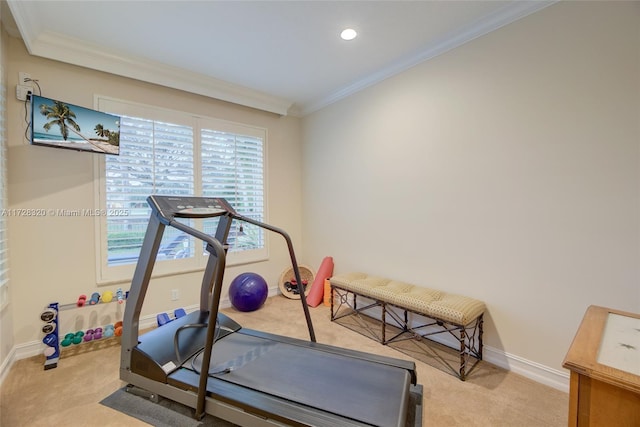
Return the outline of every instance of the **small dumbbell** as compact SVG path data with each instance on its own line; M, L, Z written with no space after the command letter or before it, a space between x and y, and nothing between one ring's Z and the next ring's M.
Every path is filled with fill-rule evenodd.
M108 303L112 301L113 299L113 295L112 291L105 291L102 295L102 300L103 302Z
M85 297L87 296L83 294L78 297L77 304L78 307L82 307L85 305L87 297Z
M85 342L89 342L89 341L93 340L94 330L92 329L88 329L85 334L84 333L83 339Z
M45 322L49 322L53 321L56 317L57 316L57 312L55 309L51 308L46 308L41 314L41 320Z
M108 338L113 336L115 332L114 327L115 326L111 324L106 326L105 325L104 333L104 337Z
M55 331L56 327L56 324L52 322L50 323L46 323L42 328L42 332L46 334L49 334Z
M75 334L73 333L67 333L61 343L62 346L65 347L70 346L73 342L74 337L75 339Z
M122 321L119 321L115 323L114 328L114 332L116 336L121 336L122 334Z
M160 327L172 321L167 313L161 313L156 316L157 321L157 325Z
M99 327L95 329L94 330L93 339L96 340L102 339L103 329Z
M83 331L79 331L75 333L73 338L72 341L73 344L80 344L83 340L84 333Z
M95 305L99 303L100 299L100 294L96 292L95 291L92 295L90 300L88 301L89 305Z
M58 339L56 335L54 334L47 334L43 339L43 343L51 347L55 347L57 344Z

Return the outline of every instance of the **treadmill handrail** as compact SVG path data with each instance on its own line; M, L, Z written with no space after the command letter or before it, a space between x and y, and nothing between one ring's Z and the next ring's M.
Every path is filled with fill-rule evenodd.
M156 217L160 223L171 226L197 238L207 243L207 251L211 253L210 257L215 256L216 262L211 281L213 286L209 288L212 292L209 302L209 317L204 350L203 370L200 375L197 399L197 405L195 414L197 419L203 419L205 412L206 386L208 378L208 374L213 344L215 337L215 330L216 320L218 315L222 284L226 262L226 251L222 243L215 238L195 228L175 220L175 218L167 218L161 214L154 201L155 209L153 209ZM207 263L214 262L211 257ZM149 201L154 200L150 196Z
M217 317L220 303L222 283L226 261L226 251L222 243L214 237L207 234L193 227L178 221L173 217L167 218L160 210L153 197L148 197L155 207L156 214L161 222L180 230L207 243L207 251L218 260L214 272L212 295L210 296L209 313L209 319L204 349L202 370L200 374L195 418L200 419L205 415L206 386L211 355L215 338L215 321ZM297 282L302 283L298 265L290 236L284 230L256 220L229 211L222 215L248 223L279 234L285 239ZM304 292L301 292L301 301L311 342L316 342L315 334ZM189 218L188 214L180 217ZM203 218L199 213L198 218Z
M234 219L249 223L281 235L285 239L288 249L297 284L302 282L291 238L284 230L238 214L229 212L226 215ZM223 250L222 244L215 238L199 230L180 222L175 219L170 219L167 224L203 241L215 248L218 246ZM301 300L311 342L316 342L315 334L306 299L304 292L300 292ZM220 301L212 301L217 307ZM215 253L220 249L214 249ZM162 216L158 214L161 219ZM212 254L212 251L208 249Z
M294 275L298 283L303 283L301 277L295 254L290 236L284 230L256 220L234 213L231 217L260 227L281 235L285 239L288 249L294 272ZM311 342L316 342L315 334L306 299L306 296L304 292L300 292L301 300Z
M197 397L197 403L195 415L198 420L202 419L205 414L206 386L207 384L211 355L215 338L216 320L218 315L222 284L226 262L226 252L221 244L218 240L206 235L208 244L206 249L211 252L210 258L208 264L213 262L211 256L216 255L216 263L212 278L213 287L209 307L209 315L207 331L204 350L203 371L200 375ZM180 223L181 225L194 231L199 231ZM207 276L208 267L205 271L205 276Z
M205 414L206 388L211 355L214 341L215 320L217 317L220 300L221 284L221 277L224 271L225 252L217 259L222 262L222 269L219 264L216 270L216 283L218 283L218 277L220 277L220 286L214 286L214 293L212 297L211 308L209 315L209 326L207 330L207 334L204 351L202 369L200 374L195 416L196 414L196 419L202 419ZM273 226L233 213L226 213L231 217L260 227L274 232L283 236L287 244L291 260L298 283L302 283L291 239L285 231ZM301 301L311 341L315 342L316 340L312 322L304 293L303 291L301 294ZM192 231L196 231L200 232L182 223L178 223L182 228ZM210 240L220 245L216 239L206 235L206 241ZM169 223L177 223L174 219Z

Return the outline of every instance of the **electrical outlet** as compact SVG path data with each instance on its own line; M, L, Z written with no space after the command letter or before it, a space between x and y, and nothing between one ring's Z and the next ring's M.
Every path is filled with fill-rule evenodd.
M19 72L19 79L18 83L19 85L23 85L32 86L31 80L31 76L29 73L23 72Z
M32 87L24 85L17 85L16 88L16 95L17 99L21 101L25 101L29 100L32 93L33 92Z
M179 290L177 289L172 289L171 292L171 300L174 301L178 300L179 298Z

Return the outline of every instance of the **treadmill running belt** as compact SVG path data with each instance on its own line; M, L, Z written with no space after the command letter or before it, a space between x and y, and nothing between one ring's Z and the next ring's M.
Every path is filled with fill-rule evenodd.
M409 394L410 376L405 370L364 360L346 357L308 347L301 347L258 337L234 333L216 342L213 349L210 375L216 378L328 412L377 426L404 426ZM192 367L197 373L201 370L203 353L199 353L192 361Z

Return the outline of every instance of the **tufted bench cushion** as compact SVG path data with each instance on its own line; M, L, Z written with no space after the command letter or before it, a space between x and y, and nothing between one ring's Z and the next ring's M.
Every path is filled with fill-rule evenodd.
M434 318L458 325L468 325L485 312L485 305L482 301L468 297L444 292L389 279L369 275L365 273L348 273L343 275L335 276L330 279L331 284L363 296L383 301L396 306Z
M473 298L415 285L408 283L358 272L353 272L330 277L331 291L331 321L354 315L359 319L361 315L372 318L380 315L381 328L379 334L369 327L364 328L371 337L385 344L408 339L419 340L423 338L430 340L434 334L449 333L458 339L459 364L458 375L463 381L482 357L482 335L484 312L486 308L484 302ZM430 319L428 323L416 326L413 320L409 318L408 312ZM387 339L387 325L395 327L395 336ZM359 296L374 301L358 305ZM377 308L382 310L377 313L370 311ZM397 314L397 309L403 310L403 315ZM473 364L471 358L476 358Z

